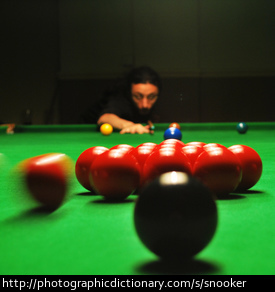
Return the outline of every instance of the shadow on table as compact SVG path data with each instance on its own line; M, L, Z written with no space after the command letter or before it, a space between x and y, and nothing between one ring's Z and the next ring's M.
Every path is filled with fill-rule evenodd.
M97 204L107 204L105 205L112 204L122 204L131 203L135 202L135 199L133 198L128 198L121 200L117 200L113 199L115 200L110 199L101 198L94 200L90 203Z
M236 200L245 199L246 197L241 194L229 193L231 194L220 194L216 196L216 199L219 200Z
M246 199L248 195L252 195L265 194L265 192L253 190L247 190L245 191L239 192L237 191L232 193L220 195L217 195L217 199L220 200L233 200Z
M82 196L91 197L91 199L90 203L95 204L107 204L105 205L112 204L119 204L132 203L136 201L137 196L133 194L125 198L119 199L113 198L115 199L110 198L106 198L100 195L94 191L86 191L88 192L83 192L75 194L78 196Z
M62 216L61 212L56 212L56 210L44 208L45 207L34 207L29 209L20 211L18 214L10 218L7 218L4 222L8 224L14 224L23 223L21 224L32 223L30 222L37 224L35 223L42 222L39 220L56 220L57 218L61 218Z
M146 274L166 274L175 275L184 274L188 275L193 274L207 274L216 273L221 269L216 265L206 261L195 259L191 259L187 261L177 262L169 262L159 259L157 260L148 262L142 264L136 268L139 273Z
M256 190L245 190L247 191L239 192L236 191L234 194L245 195L254 195L261 194L265 194L265 192Z
M75 195L80 196L98 196L98 194L93 191L87 191L85 192L78 193Z

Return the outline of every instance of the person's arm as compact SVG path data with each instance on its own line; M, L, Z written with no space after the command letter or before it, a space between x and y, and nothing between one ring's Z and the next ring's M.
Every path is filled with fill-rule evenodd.
M134 123L132 122L121 118L115 114L111 113L106 113L102 115L101 115L98 120L97 124L100 125L101 125L104 123L108 123L114 127L115 128L121 130L126 127L132 126Z
M116 115L111 113L106 113L99 117L97 124L100 125L104 123L108 123L112 125L115 128L119 130L121 134L128 133L134 134L135 133L143 134L144 133L148 133L151 131L149 130L150 126L148 125L144 126L141 124L136 124L130 121L123 119Z

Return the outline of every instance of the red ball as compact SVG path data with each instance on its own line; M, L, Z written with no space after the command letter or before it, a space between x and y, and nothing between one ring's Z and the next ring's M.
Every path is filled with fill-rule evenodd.
M186 143L186 146L196 146L202 148L205 144L206 146L206 143L198 141L194 141Z
M70 158L64 154L60 153L53 153L51 154L43 155L31 158L23 162L24 176L26 185L29 192L32 197L33 198L44 207L48 209L56 209L61 206L66 197L68 189L69 183L68 183L72 168L72 162Z
M191 164L189 160L186 155L182 152L181 148L177 147L169 146L165 145L154 150L151 154L147 159L144 165L143 170L143 175L144 185L150 182L162 174L166 172L177 171L184 172L190 175L192 173Z
M204 151L203 147L199 147L191 144L189 145L186 144L183 148L182 146L182 151L185 153L189 160L191 164L193 170L194 165L199 155Z
M135 147L131 145L127 144L119 144L117 145L116 145L110 148L110 150L114 149L118 149L126 152L132 152L130 151L134 150Z
M144 164L148 157L154 150L157 145L158 144L150 143L145 143L140 145L139 145L134 149L131 152L131 154L135 156L137 159L142 170Z
M248 146L242 145L234 145L228 148L228 149L236 155L240 161L242 169L242 177L241 181L236 189L236 191L242 191L247 190L254 186L259 180L262 174L262 171L263 167L261 158L257 152L252 148Z
M225 195L230 193L234 191L237 187L241 179L242 173L240 162L239 160L231 151L224 147L208 147L199 155L195 163L193 171L193 175L197 178L216 195Z
M183 148L181 147L185 146L184 142L181 141L177 139L167 139L163 141L158 145L158 148L165 146L168 146Z
M204 145L203 148L204 149L208 149L214 147L218 147L227 148L227 147L221 144L217 143L208 143Z
M139 144L139 145L135 147L137 149L141 147L145 147L153 149L157 146L158 146L158 144L151 142L144 142L146 143Z
M139 164L136 158L128 152L117 149L111 149L103 153L95 159L90 169L90 182L94 187L97 193L103 196L107 199L112 200L123 200L134 192L137 188L139 184L140 180L140 174L141 172Z
M138 161L139 164L141 169L141 174L140 183L138 189L138 193L143 184L144 184L143 171L143 167L147 159L151 154L157 146L157 144L153 143L144 143L140 145L139 145L132 151L131 152L132 155L135 156Z
M90 148L89 148L82 152L78 158L75 165L75 174L78 181L83 187L90 191L93 191L93 186L90 184L89 175L90 168L95 158L103 153L108 150L108 148L101 146L95 146Z

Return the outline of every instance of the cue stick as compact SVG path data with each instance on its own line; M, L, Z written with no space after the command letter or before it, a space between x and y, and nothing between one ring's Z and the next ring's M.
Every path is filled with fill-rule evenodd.
M155 127L154 124L152 123L153 122L149 120L148 123L149 127L149 131L151 131L148 133L153 134L154 132Z

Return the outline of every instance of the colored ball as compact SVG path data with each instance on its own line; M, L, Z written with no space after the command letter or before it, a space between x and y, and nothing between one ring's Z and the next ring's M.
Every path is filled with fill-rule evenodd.
M262 174L262 171L263 167L261 158L257 152L252 148L248 146L244 145L234 145L228 148L228 149L236 155L240 161L242 170L242 178L239 184L236 189L236 191L242 191L247 190L254 186L259 180Z
M214 146L212 147L204 148L204 150L198 157L194 165L193 170L193 175L198 179L208 188L216 195L227 195L235 190L241 181L242 173L241 165L239 159L229 150L225 147L220 147Z
M139 145L135 147L137 149L141 147L145 147L152 148L152 149L156 147L158 144L157 144L153 142L145 142L141 144L139 144Z
M155 149L157 149L161 147L162 149L165 145L165 147L170 146L168 147L180 148L180 149L184 146L185 146L184 142L181 141L176 139L171 138L173 139L168 139L163 141L160 143L159 144Z
M93 191L93 187L90 183L89 177L90 169L91 166L95 158L99 155L108 150L108 148L100 146L95 146L87 149L80 154L76 162L75 167L75 174L78 181L83 187L90 191Z
M204 145L203 148L204 150L213 148L214 147L218 147L227 148L227 147L221 144L217 143L208 143Z
M181 128L180 124L175 122L171 123L169 126L169 128L172 127L176 128L180 130Z
M95 191L106 199L109 200L122 200L126 198L134 192L137 188L139 184L140 180L140 173L141 173L139 164L137 160L134 156L127 152L119 149L111 149L103 153L95 159L91 166L90 171L90 182L94 187Z
M168 139L175 139L180 140L182 139L182 135L181 131L177 128L173 127L171 127L166 130L165 130L164 134L164 138L165 140Z
M105 123L100 126L100 131L103 135L107 135L106 136L111 134L113 132L113 128L112 125L108 124L109 123Z
M164 260L170 260L180 261L186 259L190 259L206 247L213 237L216 230L218 217L216 204L209 190L202 184L194 178L182 172L169 172L161 175L143 189L140 194L136 202L134 213L134 222L136 231L143 244L151 251Z
M196 161L199 155L204 151L203 147L199 147L194 145L184 145L186 146L182 147L182 151L185 153L189 160L191 164L192 168L192 172L193 172L193 168Z
M189 142L184 145L189 146L196 146L201 148L205 145L207 144L205 142L195 141L191 141L193 142Z
M138 188L137 187L136 193L139 193L140 189L144 184L144 179L142 170L145 163L147 159L158 145L154 143L145 143L138 145L131 153L137 160L141 169L141 173L140 182Z
M242 134L246 133L248 129L248 125L246 123L242 122L240 123L238 123L236 129L237 127L237 131L241 134Z
M133 149L134 151L135 147L131 145L127 144L118 144L110 148L110 150L114 149L118 149L125 152L129 152L130 153Z
M132 155L135 156L138 161L142 169L145 163L145 162L149 156L154 150L158 145L154 143L143 143L134 148L131 152Z
M184 172L188 174L192 174L192 167L190 162L187 156L183 152L181 148L172 146L162 145L152 152L150 156L146 160L144 164L142 173L144 185L150 182L162 174L166 172L177 171Z
M43 155L31 158L23 162L23 166L24 180L27 188L32 198L36 201L43 207L47 209L54 210L61 206L65 199L68 191L70 175L72 171L73 164L70 158L64 154L60 153L53 153L51 154Z

